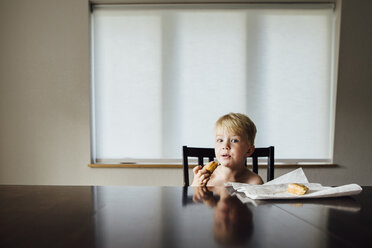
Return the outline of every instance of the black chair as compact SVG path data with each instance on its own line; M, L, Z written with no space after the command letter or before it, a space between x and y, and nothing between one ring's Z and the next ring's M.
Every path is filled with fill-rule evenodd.
M183 146L183 164L184 182L184 186L189 186L189 168L188 157L194 157L198 158L198 165L204 166L204 158L208 158L209 162L214 160L215 154L214 148L203 148L191 147ZM255 148L254 153L249 157L252 157L252 171L258 175L258 157L267 157L267 181L274 179L274 148L275 147L271 146L266 148Z

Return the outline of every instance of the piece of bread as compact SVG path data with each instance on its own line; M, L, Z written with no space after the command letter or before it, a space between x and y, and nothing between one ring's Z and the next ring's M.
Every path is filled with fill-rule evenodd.
M213 161L204 166L204 168L212 174L215 169L217 168L218 164L217 162Z
M309 190L305 185L294 183L290 183L288 186L288 192L296 195L303 195Z

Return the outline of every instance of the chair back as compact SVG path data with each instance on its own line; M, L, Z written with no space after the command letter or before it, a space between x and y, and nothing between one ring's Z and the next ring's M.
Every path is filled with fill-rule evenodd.
M198 165L204 166L204 158L208 158L209 162L214 160L215 154L214 148L205 148L191 147L183 146L183 166L184 182L184 186L189 186L189 167L188 158L191 157L198 158ZM258 157L267 157L267 181L274 179L274 146L269 147L261 148L255 148L255 150L250 157L252 157L252 171L258 175Z

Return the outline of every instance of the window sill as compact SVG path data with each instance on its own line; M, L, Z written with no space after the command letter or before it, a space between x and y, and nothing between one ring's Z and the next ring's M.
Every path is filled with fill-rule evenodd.
M183 168L183 164L134 164L129 163L127 164L89 164L88 166L92 168ZM299 167L306 168L335 168L340 167L336 164L326 164L322 163L316 164L317 163L310 164L304 163L306 164L275 164L275 168L277 169L286 168L301 168ZM267 167L266 165L262 164L263 165L259 165L259 168L263 168ZM191 169L197 165L188 165Z
M183 168L183 165L177 164L143 164L130 163L126 164L89 164L88 166L92 168ZM193 167L191 164L190 167Z

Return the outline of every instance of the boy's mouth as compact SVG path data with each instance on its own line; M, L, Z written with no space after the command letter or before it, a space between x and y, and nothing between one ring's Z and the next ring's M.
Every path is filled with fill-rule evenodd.
M223 159L224 158L227 158L232 157L228 154L222 154Z

